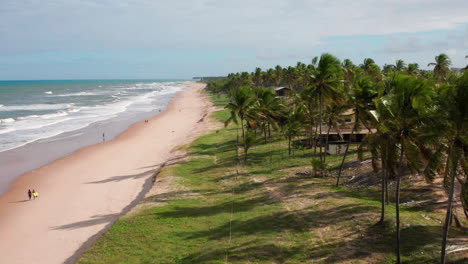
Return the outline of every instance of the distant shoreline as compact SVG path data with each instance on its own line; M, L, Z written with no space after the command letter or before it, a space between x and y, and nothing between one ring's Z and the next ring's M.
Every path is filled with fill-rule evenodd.
M133 113L121 112L115 117L111 117L110 119L98 120L80 128L62 132L54 136L41 138L34 140L12 148L0 151L0 195L5 192L13 181L18 177L23 174L53 161L71 154L81 148L102 142L102 134L105 133L106 140L112 139L129 128L132 124L148 118L156 116L165 110L170 101L177 94L159 95L158 103L158 107L149 112Z

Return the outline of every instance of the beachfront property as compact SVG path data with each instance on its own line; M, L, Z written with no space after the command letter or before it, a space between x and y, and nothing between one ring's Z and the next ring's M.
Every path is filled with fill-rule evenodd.
M292 89L285 87L279 87L274 89L275 92L277 97L282 98L289 97L291 95L291 91Z

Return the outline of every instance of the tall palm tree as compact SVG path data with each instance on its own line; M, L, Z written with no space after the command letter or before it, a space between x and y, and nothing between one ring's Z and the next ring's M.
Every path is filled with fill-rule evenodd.
M405 69L406 65L404 61L400 59L396 61L395 64L395 70L398 72L403 71Z
M325 146L325 152L323 160L325 163L326 157L326 152L328 148L330 131L331 131L332 127L342 139L342 136L340 131L340 127L345 121L349 116L348 116L344 114L349 107L348 105L344 104L330 103L332 104L328 104L325 110L324 115L324 119L326 123L328 128L327 130Z
M288 154L291 155L291 149L292 139L299 134L301 128L305 118L302 107L293 105L293 106L288 109L285 115L285 121L286 121L283 125L282 129L285 136L288 140Z
M224 107L230 111L230 116L225 122L225 127L231 122L238 123L238 119L240 119L240 124L242 132L242 138L246 144L248 142L245 140L245 124L244 126L245 121L250 115L249 110L252 108L254 101L252 90L249 86L242 86L238 88L233 88L230 90L229 103ZM247 151L247 146L245 143L244 146L244 151Z
M457 170L460 166L466 173L468 168L467 160L468 154L468 106L466 102L468 102L468 72L465 72L454 86L450 85L441 86L438 92L438 108L437 115L433 118L441 122L437 124L440 128L438 131L441 139L436 142L444 142L439 149L445 149L446 157L445 161L440 157L444 156L438 151L434 154L425 171L425 174L429 174L429 177L434 177L436 171L445 166L443 174L445 178L444 181L448 190L448 201L446 217L444 225L443 237L441 253L441 263L445 263L447 238L452 217L452 205L454 197L455 182L457 178Z
M321 55L320 59L318 62L317 66L311 76L311 92L317 94L319 99L319 123L320 147L320 156L322 152L322 141L321 143L322 135L323 114L324 106L324 98L328 98L332 101L338 102L342 100L342 94L339 89L342 84L342 75L341 64L339 60L331 54L326 53Z
M388 85L389 93L377 100L377 110L378 116L382 121L381 130L385 133L389 133L395 140L396 145L399 147L399 159L398 172L396 175L396 199L395 203L396 209L396 235L397 245L396 249L397 263L401 263L400 242L400 210L399 206L400 200L400 189L401 179L405 170L405 163L413 170L419 171L422 167L422 156L417 146L418 142L418 137L421 132L418 130L421 126L421 110L428 107L427 103L431 89L426 81L409 76L402 75L398 75L393 79L388 81Z
M381 179L381 216L379 222L376 224L383 224L385 220L385 212L386 204L388 204L388 179L392 176L394 176L397 168L397 156L398 149L393 135L387 132L381 132L379 119L376 124L377 131L376 133L367 135L358 149L359 158L361 159L366 147L372 156L372 165L374 172L378 173L380 169ZM378 162L380 158L381 164L379 169Z
M307 122L310 130L309 133L309 142L310 146L314 146L314 150L316 146L316 140L313 139L317 137L318 126L317 117L318 95L316 94L316 90L313 86L309 86L302 90L302 91L296 99L296 104L300 105L303 107ZM314 131L314 126L315 128L315 134Z
M283 69L280 65L276 65L278 66L275 66L275 84L273 85L280 86L282 82L284 77L283 74Z
M387 74L391 73L395 71L395 66L390 64L385 64L383 67L382 72L383 70L383 73Z
M365 58L363 62L364 63L359 66L365 71L365 72L369 74L372 70L373 65L375 65L375 61L373 59L369 58Z
M374 118L370 111L370 110L374 108L373 104L373 100L377 95L376 86L374 82L367 76L359 76L358 78L352 87L348 101L349 101L348 105L353 109L354 113L354 124L348 141L346 147L345 152L343 156L338 175L336 185L337 187L339 184L341 174L344 164L354 132L360 129L361 125L364 125L371 133L371 125L374 121Z
M374 81L378 81L382 79L381 71L378 65L376 65L374 60L370 58L366 58L360 66L368 76L370 76Z
M263 83L263 74L261 68L257 67L255 70L254 74L253 72L252 80L255 86L258 87L262 85Z
M450 71L451 61L449 57L445 54L441 54L435 57L435 62L429 63L428 66L434 66L434 70L433 70L436 77L439 81L445 81L448 77Z
M356 67L351 60L347 59L345 59L342 64L342 66L344 74L344 80L346 81L345 85L347 89L348 90L350 86L354 81L354 77L356 74Z
M412 75L417 75L419 72L419 65L416 63L412 63L408 64L408 66L406 70L407 74Z
M271 89L261 87L255 90L255 104L253 110L253 115L261 125L264 133L264 141L266 144L267 138L267 131L269 136L270 127L275 126L275 121L279 115L278 111L281 107L280 99L276 97L274 93Z

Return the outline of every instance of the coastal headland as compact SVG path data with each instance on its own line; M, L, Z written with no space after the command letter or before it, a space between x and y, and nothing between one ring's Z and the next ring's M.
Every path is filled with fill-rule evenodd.
M197 134L206 128L206 122L201 121L211 110L209 101L201 91L205 84L193 83L186 83L192 88L179 93L164 112L150 119L148 123L143 121L136 123L113 140L83 148L70 155L31 171L18 178L0 198L0 252L2 263L71 263L121 216L127 212L144 197L145 193L152 185L155 172L173 155L172 150L179 145L189 143ZM38 199L28 200L27 189L35 189L39 194Z

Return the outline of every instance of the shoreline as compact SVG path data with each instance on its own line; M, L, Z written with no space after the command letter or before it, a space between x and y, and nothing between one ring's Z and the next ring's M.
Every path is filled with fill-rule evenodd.
M178 93L170 95L163 95L157 105L158 107L152 111L143 113L122 113L109 119L93 122L85 127L74 130L64 132L54 136L45 138L38 139L20 146L0 152L0 176L0 196L11 187L11 185L17 178L26 173L59 159L72 154L81 149L90 146L102 143L102 133L104 133L108 142L128 129L134 124L148 118L152 118L164 112L171 101Z
M152 184L153 175L163 163L171 158L173 147L189 143L195 133L206 129L206 122L198 122L209 110L209 101L200 92L204 84L188 83L191 89L180 92L169 104L165 111L149 119L149 124L142 121L135 123L112 140L82 148L71 154L25 174L17 178L6 192L0 196L0 253L5 263L71 263L91 244L124 213L138 203ZM35 201L28 201L26 193L28 188L35 188L41 196Z

